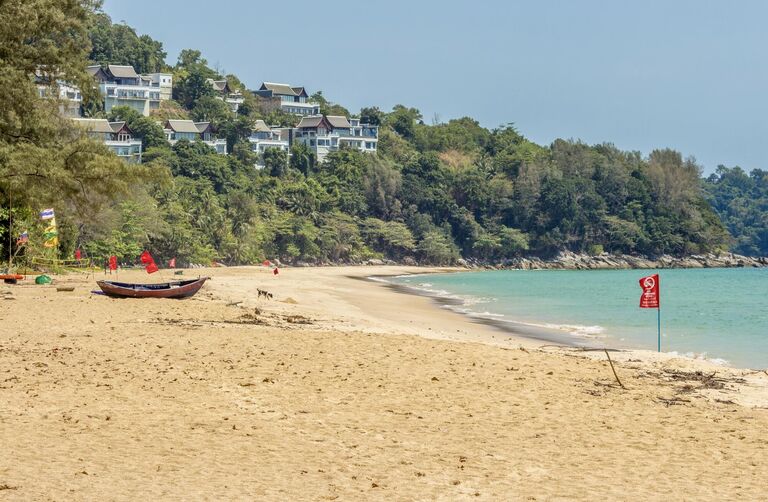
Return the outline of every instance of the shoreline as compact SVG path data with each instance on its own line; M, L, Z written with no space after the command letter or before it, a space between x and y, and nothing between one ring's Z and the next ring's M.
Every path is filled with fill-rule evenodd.
M390 282L386 278L403 277L405 275L377 275L366 278L372 282L380 284L397 293L422 297L431 299L437 308L444 309L462 316L475 323L493 328L515 339L544 344L544 343L560 345L566 347L576 347L603 350L585 338L579 341L575 335L560 331L553 328L540 327L512 320L493 319L478 313L465 312L451 307L464 306L463 302L459 299L449 297L407 285ZM450 272L451 273L472 273L472 270L460 271ZM444 272L425 272L424 275ZM622 350L615 348L609 348L609 350Z
M582 351L588 358L590 352L598 352L606 350L624 355L620 359L635 359L639 358L652 364L678 359L685 361L699 370L765 371L767 369L742 367L735 365L718 357L697 357L673 351L656 352L652 350L626 346L619 343L610 343L611 339L582 337L568 331L525 323L509 319L493 319L478 313L467 312L454 308L463 304L462 300L408 285L389 282L387 278L403 277L411 275L429 275L439 273L465 273L480 272L485 270L457 270L448 272L428 271L412 274L369 275L368 280L398 293L430 299L436 308L457 314L475 323L495 329L518 342L527 342L539 348L548 347Z

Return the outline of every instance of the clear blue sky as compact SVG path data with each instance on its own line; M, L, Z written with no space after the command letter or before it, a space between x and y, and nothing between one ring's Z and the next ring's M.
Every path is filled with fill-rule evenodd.
M608 0L560 1L348 1L314 2L295 0L289 2L172 0L105 0L104 10L117 22L123 21L163 43L173 64L181 48L199 48L212 66L237 75L252 89L265 80L306 86L310 93L317 90L356 113L362 106L377 105L387 111L397 102L420 109L428 124L436 114L442 121L469 115L488 128L512 122L529 138L544 145L559 137L579 139L589 143L612 142L621 148L646 153L656 147L672 147L695 157L709 173L719 164L768 169L768 29L768 2L745 0L737 2L680 0L672 1L617 2Z

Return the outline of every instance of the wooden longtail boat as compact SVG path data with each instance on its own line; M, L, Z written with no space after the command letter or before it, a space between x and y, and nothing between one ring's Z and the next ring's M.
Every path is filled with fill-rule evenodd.
M197 293L209 277L202 277L197 279L153 284L138 284L124 283L109 281L97 281L98 285L105 294L112 297L149 298L183 298L190 297Z

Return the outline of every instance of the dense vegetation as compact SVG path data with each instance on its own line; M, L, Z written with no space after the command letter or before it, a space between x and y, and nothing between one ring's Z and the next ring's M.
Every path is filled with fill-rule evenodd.
M748 174L738 167L730 168L719 166L716 172L706 179L704 186L712 205L718 213L730 232L734 236L733 249L739 254L762 256L768 255L768 172L756 168Z
M525 254L549 255L562 250L648 254L690 254L728 249L730 236L704 196L711 197L736 239L736 250L765 253L765 183L762 176L752 175L752 185L742 187L728 175L702 182L696 162L672 150L660 149L643 158L639 153L622 151L609 144L590 145L560 139L547 146L535 145L511 125L489 130L467 117L433 125L424 124L419 110L399 105L387 112L368 106L358 114L364 121L380 125L379 153L375 156L342 149L319 164L308 149L295 145L289 158L284 152L267 152L264 170L256 170L247 139L255 119L283 125L295 124L297 118L269 110L251 93L236 115L215 95L206 78L227 78L231 85L246 90L236 75L222 75L210 67L198 50L184 50L173 67L166 63L162 44L123 25L115 25L91 2L15 1L0 3L2 80L0 101L0 185L5 209L13 192L19 220L34 229L34 210L52 204L64 220L61 253L68 256L77 245L95 256L114 254L131 261L146 247L162 260L177 256L178 263L254 263L266 258L294 262L354 261L377 257L447 264L463 257L495 262ZM55 105L35 97L31 76L40 65L85 87L84 66L93 63L133 64L139 71L171 71L174 76L174 98L148 119L126 108L113 109L108 118L125 120L145 144L144 166L126 166L108 155L102 146L78 136L56 114ZM231 155L220 156L203 144L181 141L171 148L156 121L172 117L211 121L228 143ZM762 231L745 238L741 206L755 207L754 229L762 218ZM52 22L7 23L7 19L28 19L20 13L24 8L50 14ZM347 109L317 93L313 96L327 113L345 113ZM39 51L12 51L30 37L41 41ZM106 117L91 92L89 114ZM43 164L54 173L39 178ZM7 234L7 211L0 216ZM29 131L38 143L22 139ZM39 252L32 241L26 253ZM88 153L68 154L79 147Z

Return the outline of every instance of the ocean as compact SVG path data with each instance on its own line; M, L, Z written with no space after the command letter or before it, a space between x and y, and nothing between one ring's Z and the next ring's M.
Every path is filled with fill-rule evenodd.
M533 336L578 345L657 350L657 310L638 308L641 290L637 282L641 277L655 273L660 275L661 295L661 350L691 357L706 358L722 364L745 368L768 368L768 269L708 269L555 271L551 270L520 271L514 270L404 276L386 280L437 297L448 308Z

